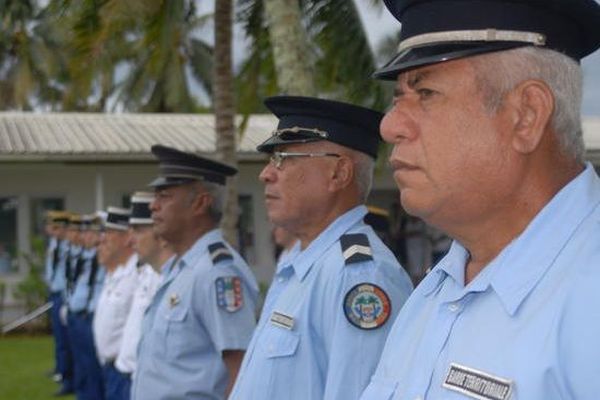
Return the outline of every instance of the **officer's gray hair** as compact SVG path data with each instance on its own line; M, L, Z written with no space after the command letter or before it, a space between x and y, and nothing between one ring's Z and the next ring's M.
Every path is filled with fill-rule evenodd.
M491 113L496 112L501 106L505 95L520 83L529 79L535 79L545 82L550 88L553 93L555 101L555 108L551 117L550 125L557 135L564 152L574 157L577 161L582 162L585 150L582 134L580 112L583 80L580 66L571 58L552 50L529 46L510 50L486 54L470 58L475 70L476 80L483 96L486 108Z
M190 195L189 199L191 203L200 192L204 189L211 196L213 200L209 209L209 215L211 216L215 223L219 223L223 215L226 196L226 190L225 186L205 181L198 181L192 183L190 186Z
M365 203L371 190L374 170L374 160L368 155L364 153L356 151L352 151L351 156L354 166L355 184L357 188L360 202Z

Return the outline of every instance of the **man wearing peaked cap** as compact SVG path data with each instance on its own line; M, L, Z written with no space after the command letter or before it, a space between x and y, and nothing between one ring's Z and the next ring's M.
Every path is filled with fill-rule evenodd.
M280 119L276 131L257 150L271 154L271 161L258 176L265 185L266 206L269 218L275 226L286 230L300 241L278 265L257 327L232 394L231 400L285 399L292 400L350 399L357 398L368 383L393 320L412 289L409 277L371 227L363 222L368 209L363 205L370 191L374 162L379 144L378 127L383 114L364 108L334 101L304 97L280 96L267 99L264 104Z
M236 169L223 163L165 146L161 145L156 145L152 147L152 152L159 161L159 176L148 185L151 187L160 187L175 186L196 181L201 181L210 182L219 185L225 185L226 178L237 173Z
M259 288L250 269L243 259L224 239L218 226L223 210L226 178L235 174L236 169L219 162L156 144L151 150L159 162L159 176L149 185L155 189L155 196L150 205L154 231L168 244L175 255L163 268L163 279L142 321L142 335L138 349L138 359L132 387L132 398L136 400L157 399L225 399L228 395L255 325L254 309Z
M91 281L91 276L99 267L95 251L99 241L99 226L100 222L95 215L81 215L81 222L80 243L82 248L79 256L72 265L71 276L72 282L70 294L67 298L68 312L68 329L74 361L74 388L77 399L94 400L99 400L104 398L101 384L102 376L99 372L98 362L91 331L92 316L88 311L88 307L94 285Z
M458 0L386 1L387 7L402 24L400 53L375 76L397 80L394 103L381 122L381 136L394 146L390 160L403 208L455 239L449 251L418 286L394 323L377 369L361 399L590 399L599 397L600 321L597 316L600 251L600 180L591 163L585 163L580 114L582 75L579 60L600 47L600 4L593 0Z
M126 320L130 310L137 281L137 257L133 251L128 225L130 210L111 206L107 210L107 215L97 254L99 263L105 268L106 272L103 285L98 299L93 321L93 331L97 354L103 371L104 390L106 399L120 399L123 387L128 385L128 377L115 367L115 362L122 342Z
M66 300L68 280L68 265L70 261L70 255L71 241L76 235L79 227L74 224L78 217L69 211L53 214L55 223L59 227L58 234L58 240L52 254L51 268L47 268L47 278L49 283L50 297L52 304L51 315L53 336L55 341L56 372L54 379L62 385L55 395L65 395L73 392L73 367L72 356L66 323Z
M46 252L45 279L50 293L49 300L52 304L52 308L50 312L50 316L52 323L52 334L54 338L54 359L55 363L53 379L57 382L61 381L66 368L66 362L68 355L66 348L67 332L60 320L60 310L63 302L62 293L66 280L64 265L61 261L64 257L64 254L68 248L67 233L67 225L69 221L69 213L65 211L51 210L46 213L46 233L48 236L48 246ZM65 392L70 392L69 383L65 389Z
M124 327L123 338L114 366L127 378L126 383L122 388L120 399L125 400L130 398L131 386L131 378L136 368L137 360L137 349L141 333L142 320L145 312L153 297L160 282L160 269L172 255L172 252L153 230L153 222L151 217L150 204L154 198L154 194L146 192L135 192L131 197L131 213L129 219L129 226L132 237L132 246L138 257L137 278L136 288L133 297L131 308Z
M579 60L594 51L598 46L600 34L598 3L594 0L385 0L385 4L390 11L402 24L398 54L383 67L375 73L375 77L382 79L395 79L399 72L414 68L460 58L528 46L555 50L575 60Z
M265 104L279 119L278 127L269 139L257 147L258 151L272 153L276 146L304 143L317 142L325 140L347 147L376 158L381 138L376 134L382 116L379 112L362 107L340 102L322 99L296 96L275 96L265 100Z

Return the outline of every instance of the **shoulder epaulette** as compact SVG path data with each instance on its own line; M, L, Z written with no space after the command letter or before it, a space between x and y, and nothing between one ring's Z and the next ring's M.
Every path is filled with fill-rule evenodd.
M209 244L208 248L213 264L216 264L222 261L228 260L232 260L233 256L227 247L223 242L215 242L217 243Z
M358 234L344 234L340 239L342 254L346 265L361 262L369 261L373 259L371 247L367 235L362 233Z

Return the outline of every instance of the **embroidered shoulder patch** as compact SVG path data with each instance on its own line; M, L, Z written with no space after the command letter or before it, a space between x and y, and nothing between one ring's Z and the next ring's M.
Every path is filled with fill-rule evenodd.
M216 264L222 261L228 260L232 260L233 256L225 244L221 242L215 242L217 243L209 244L208 248L213 264Z
M373 284L367 283L361 283L349 290L345 296L344 303L344 312L346 317L351 324L361 329L369 330L378 328L386 323L391 313L391 303L388 296L383 289Z
M228 277L220 277L215 280L216 290L216 297L217 305L229 312L234 312L240 309L243 305L243 297L241 279L235 276Z
M460 365L455 363L451 363L448 373L442 385L443 387L463 394L474 399L485 400L509 400L512 390L512 381L504 378L499 377L471 368Z
M373 260L372 252L368 238L366 235L361 233L362 234L346 234L340 237L340 241L342 252L346 265L361 262Z

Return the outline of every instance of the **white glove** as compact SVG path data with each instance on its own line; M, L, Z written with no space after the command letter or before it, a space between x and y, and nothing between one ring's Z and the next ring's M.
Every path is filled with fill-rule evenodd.
M68 309L66 304L62 304L60 309L59 312L59 314L60 320L63 326L67 326L67 321Z

